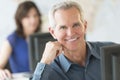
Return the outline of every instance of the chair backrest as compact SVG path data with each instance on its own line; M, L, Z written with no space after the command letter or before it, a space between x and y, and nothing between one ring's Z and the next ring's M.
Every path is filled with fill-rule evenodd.
M46 43L46 42L51 41L55 41L55 40L51 35L50 33L36 33L38 34L34 34L29 37L29 44L28 42L29 48L29 56L30 68L31 72L34 72L35 68L37 64L40 60L42 56Z

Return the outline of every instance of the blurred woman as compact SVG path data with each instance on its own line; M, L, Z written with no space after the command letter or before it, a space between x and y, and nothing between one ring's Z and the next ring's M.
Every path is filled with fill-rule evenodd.
M6 40L5 40L1 49L0 56L0 80L2 79L2 80L6 78L7 77L11 77L11 73L27 72L29 72L29 68L28 51L28 44L27 42L28 38L30 35L39 31L41 26L41 14L38 9L36 5L34 5L36 4L30 1L26 1L22 3L18 6L15 16L15 19L17 28L16 29L13 33L8 36ZM9 60L9 64L10 66L11 72L7 69L4 69L4 68L6 65Z

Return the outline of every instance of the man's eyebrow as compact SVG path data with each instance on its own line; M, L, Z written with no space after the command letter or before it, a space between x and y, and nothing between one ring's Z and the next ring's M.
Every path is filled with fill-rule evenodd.
M65 25L59 25L59 27L68 27Z
M75 22L72 24L80 24L80 22Z
M78 22L74 22L73 25L73 26L76 25L80 25L82 23Z

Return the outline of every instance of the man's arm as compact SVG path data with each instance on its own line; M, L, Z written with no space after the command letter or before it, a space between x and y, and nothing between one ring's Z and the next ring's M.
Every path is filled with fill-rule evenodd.
M50 64L58 55L58 54L62 52L61 44L56 41L54 42L48 42L46 45L42 58L40 62L41 63L38 63L33 76L32 80L48 80L48 76L49 78L49 80L53 80L51 77L51 73L54 73L54 71L51 67Z
M38 63L34 73L33 76L32 80L41 80L41 77L43 72L45 68L45 65L47 64L42 63Z

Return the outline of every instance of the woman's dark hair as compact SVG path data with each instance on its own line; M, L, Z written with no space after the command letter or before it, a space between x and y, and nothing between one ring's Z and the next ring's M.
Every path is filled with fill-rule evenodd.
M39 16L39 24L36 30L34 31L37 32L40 30L42 22L41 17L41 12L40 14L39 10L34 2L30 1L26 1L22 3L18 6L15 16L15 20L17 28L16 29L16 33L20 36L24 37L25 39L25 35L23 31L23 26L21 22L23 18L27 16L28 13L31 8L35 8Z

